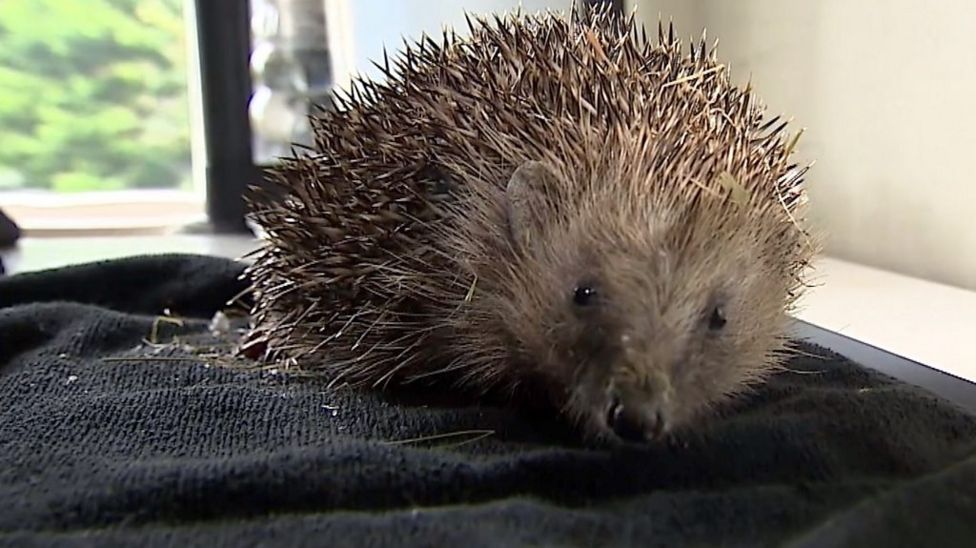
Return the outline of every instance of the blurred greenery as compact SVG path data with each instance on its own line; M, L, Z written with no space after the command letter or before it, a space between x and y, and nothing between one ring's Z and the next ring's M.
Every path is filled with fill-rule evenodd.
M19 188L46 189L67 192L132 188L173 188L190 186L189 113L186 92L185 36L181 0L0 0L0 169L0 189Z

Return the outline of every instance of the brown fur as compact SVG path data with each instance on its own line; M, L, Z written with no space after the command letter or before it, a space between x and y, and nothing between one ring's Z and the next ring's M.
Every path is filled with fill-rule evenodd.
M316 118L314 155L286 159L276 172L286 197L255 208L254 216L269 237L250 272L255 297L254 324L243 348L266 347L265 360L358 386L383 386L447 379L460 387L518 395L522 386L544 386L552 403L590 434L606 434L610 391L642 418L660 411L664 430L687 423L710 406L762 379L784 357L787 314L803 286L801 276L814 248L798 221L804 170L791 163L785 125L766 118L751 90L737 88L703 43L682 56L679 41L661 31L657 44L643 37L633 22L598 11L570 17L517 15L474 23L467 41L446 33L440 45L428 39L407 50L383 83L359 82L348 100ZM590 284L598 291L594 306L574 306L573 291L580 284ZM710 314L720 304L728 322L718 333L708 330Z

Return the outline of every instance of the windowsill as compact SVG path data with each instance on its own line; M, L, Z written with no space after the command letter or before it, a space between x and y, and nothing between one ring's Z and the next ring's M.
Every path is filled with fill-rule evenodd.
M797 316L802 320L956 376L976 382L976 346L965 344L976 331L976 292L943 285L831 258L823 258L818 263L815 278L817 284L803 299ZM84 246L78 245L78 238L24 238L18 250L2 252L9 272L22 272L57 267L73 263L124 257L148 252L158 253L181 252L240 258L258 246L257 239L241 235L205 235L172 234L163 236L122 236L85 237Z
M203 197L195 192L175 190L127 190L71 193L58 193L43 191L9 191L0 193L0 203L7 215L14 219L27 237L69 237L145 235L162 235L172 232L173 228L200 221L205 218Z
M43 237L24 237L16 249L0 251L9 274L56 268L77 263L121 258L149 253L156 254L177 253L211 255L237 259L242 257L258 246L257 239L242 235L195 234L154 235Z

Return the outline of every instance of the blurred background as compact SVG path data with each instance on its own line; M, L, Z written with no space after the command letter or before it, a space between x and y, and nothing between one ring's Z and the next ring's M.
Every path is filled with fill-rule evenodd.
M28 232L37 234L55 229L91 229L107 225L107 218L115 215L110 206L120 200L146 203L145 210L126 215L133 224L150 225L184 220L199 209L190 196L195 189L191 158L191 133L188 88L188 44L182 0L138 1L86 0L74 1L40 0L0 2L0 206ZM161 205L169 218L162 222L144 217Z
M354 76L381 77L369 62L423 32L438 34L445 24L464 32L464 10L480 13L510 10L570 9L571 0L495 1L256 0L220 3L188 0L2 0L0 14L0 208L20 226L25 236L6 261L22 270L154 250L202 252L236 255L254 246L249 235L227 236L241 227L240 191L260 169L308 140L306 114ZM810 304L811 319L892 345L927 328L942 335L930 348L976 333L968 312L976 303L976 195L972 161L976 146L976 4L965 0L885 0L781 2L773 0L628 0L610 2L654 29L659 19L672 20L682 38L699 37L705 28L737 81L751 80L771 111L793 117L795 126L807 128L799 148L800 159L817 161L808 177L811 221L828 235L823 298Z

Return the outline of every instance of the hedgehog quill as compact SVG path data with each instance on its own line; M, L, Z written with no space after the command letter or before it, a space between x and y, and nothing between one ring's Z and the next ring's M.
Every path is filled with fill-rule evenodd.
M751 88L737 87L704 39L685 50L670 28L659 27L655 42L634 21L597 8L564 16L551 12L469 20L469 36L462 38L447 30L439 41L427 37L379 64L384 81L357 81L346 97L312 119L315 138L311 153L283 159L272 175L281 195L249 197L253 218L267 235L248 272L254 301L251 324L239 351L271 364L358 388L379 389L419 384L521 399L541 399L593 440L652 441L705 416L718 404L759 384L789 356L788 317L805 285L804 273L817 248L803 224L805 167L790 160L796 141L779 118L769 118Z

